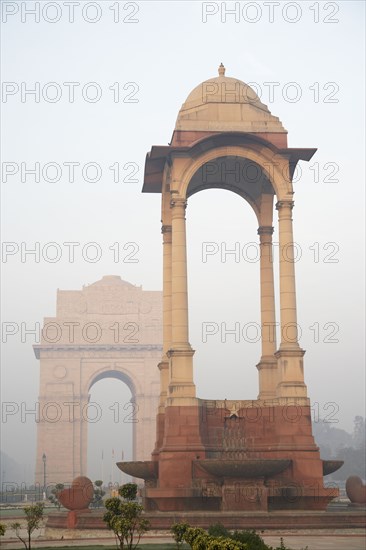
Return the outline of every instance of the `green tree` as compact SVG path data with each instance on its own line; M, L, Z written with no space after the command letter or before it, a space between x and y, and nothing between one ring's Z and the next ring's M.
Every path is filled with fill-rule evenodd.
M126 549L131 550L135 549L138 545L141 537L149 528L149 522L145 519L141 517L144 508L136 502L137 490L137 484L129 483L120 487L118 492L121 498L117 497L110 498L106 500L105 505L107 511L104 515L103 519L106 523L108 528L114 532L120 548L122 550Z
M0 536L4 536L6 531L6 529L5 525L1 524L0 525Z
M347 447L339 450L337 454L336 458L344 461L344 465L336 472L336 479L341 480L345 480L352 475L356 475L364 479L366 478L366 452L365 447L356 449L352 447Z
M361 416L356 416L354 419L353 442L356 449L361 449L365 447L366 437L366 430L365 419Z
M321 457L325 459L333 459L339 450L339 449L352 446L352 441L353 439L351 434L344 430L336 427L330 421L319 419L312 424L314 437L320 448Z
M190 526L186 523L176 523L171 526L171 530L178 549L183 545L184 541L184 537L187 530Z
M35 504L24 507L24 511L26 518L26 525L27 539L20 536L20 529L22 528L21 524L17 522L11 524L12 529L14 529L17 537L24 545L26 549L31 550L31 537L33 532L40 527L43 519L44 511L44 503L37 503Z
M136 500L137 494L137 485L134 483L129 483L122 485L119 489L119 493L125 500L130 501Z
M48 498L49 501L60 509L61 505L61 503L58 499L58 495L64 488L64 484L60 483L59 483L55 485L55 487L51 490L51 494Z

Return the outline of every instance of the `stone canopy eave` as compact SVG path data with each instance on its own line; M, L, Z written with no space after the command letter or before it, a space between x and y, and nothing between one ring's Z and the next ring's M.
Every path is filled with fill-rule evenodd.
M316 148L280 148L264 139L253 134L233 132L221 133L200 139L189 146L177 146L173 145L161 146L153 146L150 152L146 155L144 175L144 180L142 192L147 193L161 193L164 169L167 163L170 164L172 156L186 156L194 158L200 155L201 153L220 146L231 145L241 145L256 144L263 145L271 149L274 153L288 158L290 164L291 178L295 170L297 164L299 160L309 161L313 156L317 150Z

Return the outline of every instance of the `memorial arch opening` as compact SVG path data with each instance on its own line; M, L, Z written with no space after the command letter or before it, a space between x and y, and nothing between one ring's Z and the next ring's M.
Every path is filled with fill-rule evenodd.
M87 425L87 476L92 480L102 479L105 484L126 481L132 481L116 469L115 463L119 460L131 460L135 453L135 435L134 424L139 421L137 406L135 402L135 391L130 389L131 385L126 383L123 378L114 371L109 371L102 377L96 378L89 390L90 399L89 403L93 405L92 411L93 415Z

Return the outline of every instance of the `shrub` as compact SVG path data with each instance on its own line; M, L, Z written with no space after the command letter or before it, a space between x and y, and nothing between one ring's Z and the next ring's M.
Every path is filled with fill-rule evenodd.
M93 495L92 506L98 508L102 505L105 492L103 489L103 481L101 480L97 480L95 481L94 482L94 493Z
M184 541L184 537L186 532L189 527L189 524L185 523L178 523L172 525L171 528L172 533L178 549L180 548Z
M211 525L208 530L208 534L214 537L223 537L228 538L230 537L230 533L222 524L218 523L217 524Z
M188 527L185 532L184 537L183 537L185 542L187 542L193 549L193 545L196 538L201 535L207 535L206 531L204 529L200 528L196 528Z
M208 532L200 528L193 528L186 524L175 524L172 528L173 533L178 533L180 544L184 541L188 543L192 550L292 550L284 544L282 537L280 540L280 546L274 548L265 544L262 538L257 534L255 530L235 531L232 535L222 524L216 524L211 526ZM307 547L302 550L309 550Z
M251 550L249 546L238 541L235 541L229 538L221 537L215 537L210 535L204 530L200 528L188 528L185 533L184 540L191 546L192 550Z
M203 546L197 547L194 546L194 550L203 550L205 549L210 550L250 550L250 548L245 544L233 540L229 538L221 537L215 537L208 535L207 536Z
M102 518L106 523L108 528L112 530L115 535L121 550L127 549L131 550L137 547L141 537L149 528L149 522L145 519L141 517L144 508L139 504L133 501L137 494L137 485L130 483L119 488L119 494L126 499L122 500L118 497L108 498L105 503L107 511Z
M257 534L255 530L245 530L243 531L236 531L231 535L232 539L246 544L249 546L250 550L268 550L269 547L267 546L261 537Z
M37 503L32 505L26 506L24 508L24 512L26 520L26 524L25 528L27 533L27 539L23 539L23 538L20 534L21 524L18 522L11 524L12 530L13 528L18 538L24 545L27 550L31 550L31 536L34 531L39 528L41 524L43 519L44 509L44 503Z
M60 492L64 489L64 484L60 483L57 483L53 489L51 490L51 494L48 498L49 501L60 509L61 507L61 503L58 499L58 496Z
M136 499L138 487L135 483L128 483L121 486L118 491L120 496L129 501L132 501Z

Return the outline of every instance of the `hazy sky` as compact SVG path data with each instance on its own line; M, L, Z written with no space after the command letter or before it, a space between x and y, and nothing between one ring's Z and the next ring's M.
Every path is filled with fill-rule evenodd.
M2 323L25 323L28 328L55 314L57 289L78 289L111 273L151 291L162 289L162 256L159 195L141 194L145 156L152 146L169 143L179 108L191 90L205 79L216 76L219 63L224 62L228 74L251 84L288 131L289 147L318 147L311 163L301 163L302 172L295 186L294 237L302 255L296 265L298 317L302 330L301 345L305 350L305 377L316 414L339 422L335 425L351 430L354 415L365 415L364 336L364 71L364 2L89 2L2 2L2 240L17 253L2 257ZM190 341L196 352L194 360L198 396L205 398L256 398L258 390L256 365L260 356L260 343L229 338L222 344L219 334L202 343L202 323L209 322L244 325L259 322L259 264L246 245L257 240L255 215L247 203L230 192L211 190L192 196L187 209L190 318ZM34 336L22 340L21 330L2 345L2 399L32 407L38 398L39 364L33 353ZM33 479L36 425L30 416L24 423L19 414L2 425L2 449L22 464L26 480ZM100 476L100 452L129 452L131 435L125 425L123 435L105 421L91 427L91 477ZM92 398L107 408L110 402L131 398L127 387L104 379L92 388ZM219 253L202 261L203 242L249 251L237 263L232 255L222 262ZM133 241L139 246L136 263L116 262L110 247L117 242L122 246ZM80 251L89 242L99 243L101 258L94 263ZM49 261L46 243L57 242L61 256L58 262ZM80 242L71 263L65 242ZM21 251L40 246L39 262L31 255L22 256ZM40 181L27 171L39 163ZM105 479L111 478L110 468L105 464ZM274 241L278 240L276 221Z

